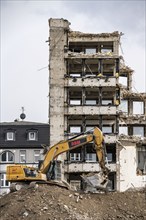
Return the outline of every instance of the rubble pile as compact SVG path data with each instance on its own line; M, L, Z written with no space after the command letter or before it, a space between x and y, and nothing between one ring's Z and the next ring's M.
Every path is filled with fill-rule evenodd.
M93 194L89 194L79 193L62 188L57 186L44 185L40 185L35 189L31 188L27 189L22 189L19 191L7 194L0 199L0 206L1 220L18 220L22 219L33 220L33 219L37 220L41 219L42 220L112 220L117 219L126 220L130 219L140 220L144 220L146 216L145 209L145 195L146 191L131 191L122 193L114 192L103 193Z

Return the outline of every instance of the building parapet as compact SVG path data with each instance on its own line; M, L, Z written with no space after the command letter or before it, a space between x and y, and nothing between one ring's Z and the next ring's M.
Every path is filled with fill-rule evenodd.
M88 42L86 41L91 42L100 42L105 41L103 42L108 41L119 41L121 36L124 34L117 31L110 33L99 33L101 34L94 33L96 34L92 33L85 33L77 31L71 31L68 33L69 41L74 42L76 42L82 39L82 43L83 41Z

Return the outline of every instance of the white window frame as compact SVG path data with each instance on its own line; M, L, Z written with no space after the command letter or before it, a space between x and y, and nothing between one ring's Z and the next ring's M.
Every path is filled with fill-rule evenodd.
M14 141L15 139L15 133L12 131L7 131L6 134L6 140L9 141Z
M70 161L80 161L81 159L81 154L79 153L70 153Z
M1 188L5 188L10 186L10 181L9 183L6 179L6 174L4 173L0 173L0 176Z
M145 163L146 155L146 150L143 150L137 149L137 165L139 170L140 168L141 172L143 169L142 175L146 175L146 161ZM141 166L141 159L143 159L143 166Z
M37 141L37 131L29 131L28 134L28 140L31 141ZM33 133L33 138L32 136Z
M20 150L20 163L26 163L26 150Z
M41 158L40 155L40 150L34 150L34 163L38 163ZM37 158L38 158L38 159L37 160Z
M96 154L94 153L87 153L86 156L86 162L96 162L97 161L96 158Z
M13 163L14 161L14 154L10 151L4 151L3 153L2 151L1 158L1 162L4 163ZM6 160L4 161L2 160L2 156L5 152L6 156ZM9 160L9 154L11 154L13 158L11 159L13 160Z

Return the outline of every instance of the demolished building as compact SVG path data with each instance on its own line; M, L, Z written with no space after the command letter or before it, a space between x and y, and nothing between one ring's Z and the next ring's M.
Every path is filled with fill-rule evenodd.
M104 134L109 167L111 171L109 177L110 180L109 185L110 190L124 191L130 188L140 188L145 186L146 182L146 93L135 93L132 89L132 75L134 71L129 67L125 65L122 57L119 52L120 41L122 33L117 32L96 34L73 31L69 28L70 23L66 20L62 19L50 19L49 20L49 106L50 144L52 145L63 139L68 139L79 133L87 131L96 126L100 128ZM65 178L70 184L78 189L82 189L84 186L81 178L81 174L100 171L95 151L89 146L93 143L87 145L71 151L58 158L60 165L57 169L61 174L62 178Z

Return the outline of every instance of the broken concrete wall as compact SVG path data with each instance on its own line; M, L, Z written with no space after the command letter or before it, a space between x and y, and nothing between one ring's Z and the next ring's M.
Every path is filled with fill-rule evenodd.
M144 175L138 175L137 172L138 163L137 160L138 160L137 155L137 148L136 143L128 142L122 142L121 140L121 142L124 147L119 146L120 150L119 153L119 161L117 161L118 164L120 168L119 177L119 186L118 190L122 192L126 190L132 189L134 190L137 188L141 188L145 187L146 181L146 176Z

